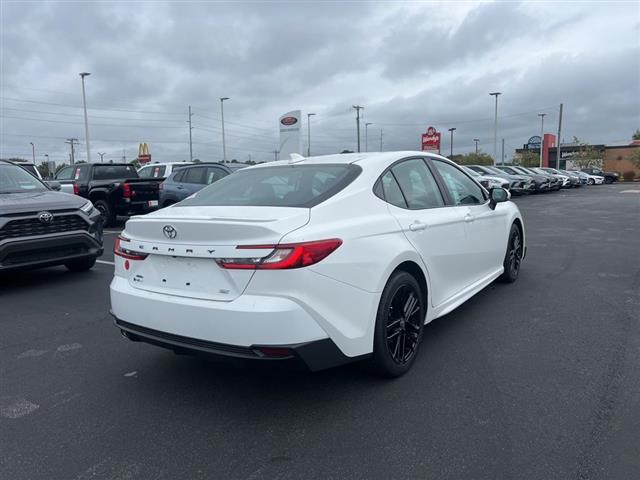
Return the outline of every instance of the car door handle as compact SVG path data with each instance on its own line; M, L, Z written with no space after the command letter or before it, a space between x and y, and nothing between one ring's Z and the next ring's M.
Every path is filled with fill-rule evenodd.
M464 218L464 220L466 223L470 223L474 221L474 217L472 215L468 214L466 214Z
M421 223L423 222L416 221L416 222L410 224L409 226L409 230L412 231L418 231L426 229L429 226L425 223Z
M181 186L177 186L175 187L179 190L183 190L185 188Z

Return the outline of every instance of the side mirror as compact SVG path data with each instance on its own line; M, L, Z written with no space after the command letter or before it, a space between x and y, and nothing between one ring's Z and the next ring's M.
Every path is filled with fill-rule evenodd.
M61 186L60 182L56 181L48 181L44 182L53 190L55 191L59 191L61 190Z
M510 192L509 192L503 188L497 187L499 188L492 188L490 191L490 199L489 206L492 210L496 208L496 204L508 201L510 198Z

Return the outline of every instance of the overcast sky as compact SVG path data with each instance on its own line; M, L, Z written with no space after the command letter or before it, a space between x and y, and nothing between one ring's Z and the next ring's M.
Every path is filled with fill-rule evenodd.
M321 154L356 148L355 103L364 106L364 119L369 125L369 150L378 150L383 129L383 150L418 150L420 135L431 124L444 133L443 153L449 154L448 128L455 127L454 154L473 150L473 138L480 138L481 150L493 154L493 91L504 92L499 101L499 138L504 138L508 157L540 129L538 113L546 113L545 132L557 131L558 105L564 102L563 138L568 142L574 135L593 144L627 141L640 125L640 2L468 2L266 2L19 2L1 1L0 157L31 157L30 141L35 144L38 163L46 152L56 163L69 160L65 138L79 138L78 159L85 159L80 71L92 72L86 83L92 155L106 151L105 159L135 158L139 142L148 142L155 161L174 161L189 158L187 105L193 106L193 157L209 161L222 159L219 97L230 97L225 106L228 158L269 160L278 146L278 115L293 109L317 113L312 119L312 153Z

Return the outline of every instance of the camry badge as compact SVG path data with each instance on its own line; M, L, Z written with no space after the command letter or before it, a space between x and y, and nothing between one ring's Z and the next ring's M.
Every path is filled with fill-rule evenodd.
M165 225L163 228L163 233L167 238L172 239L176 238L177 234L177 231L173 226L169 225Z
M46 224L50 224L53 220L53 216L50 212L46 211L45 211L38 213L38 218L41 223Z

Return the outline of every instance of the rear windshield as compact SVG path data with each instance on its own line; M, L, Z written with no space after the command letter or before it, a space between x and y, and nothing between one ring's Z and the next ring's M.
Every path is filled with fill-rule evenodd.
M129 179L132 178L138 178L137 172L132 165L95 165L93 173L93 180Z
M310 208L333 196L354 180L361 171L360 167L350 164L332 164L316 165L291 165L242 169L201 190L196 196L180 202L177 206L273 206Z
M165 176L166 166L153 165L144 167L137 172L140 178L159 178Z

